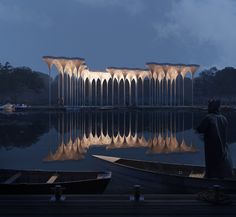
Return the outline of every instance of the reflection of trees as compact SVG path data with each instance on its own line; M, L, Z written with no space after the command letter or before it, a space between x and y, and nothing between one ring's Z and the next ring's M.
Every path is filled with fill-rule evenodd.
M53 122L54 125L58 132L58 146L54 153L50 151L49 155L44 159L45 161L62 160L77 160L83 158L88 149L92 146L104 146L108 149L135 148L144 147L148 149L147 154L156 153L168 153L191 152L196 152L196 148L193 146L186 143L184 136L181 132L192 128L192 116L188 113L185 114L181 112L159 112L155 111L151 112L129 112L125 111L119 112L85 112L83 111L79 113L70 112L58 114L58 119Z
M29 146L30 146L38 141L40 136L44 134L44 133L48 131L48 115L45 113L41 113L19 114L15 113L9 114L5 114L1 113L0 116L0 147L4 147L8 149L12 148L13 147L19 147L23 148Z

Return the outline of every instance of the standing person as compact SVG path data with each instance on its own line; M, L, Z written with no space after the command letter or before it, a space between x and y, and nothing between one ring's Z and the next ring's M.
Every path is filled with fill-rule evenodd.
M227 121L226 117L220 114L220 100L210 100L208 103L208 113L202 121L197 129L198 133L204 134L205 152L205 162L206 166L205 177L208 178L229 178L234 176L233 169L232 161L230 156L229 149L227 142L227 137L226 137L228 121Z

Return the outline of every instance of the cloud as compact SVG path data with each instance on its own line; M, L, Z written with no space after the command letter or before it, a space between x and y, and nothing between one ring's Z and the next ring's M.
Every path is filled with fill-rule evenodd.
M232 0L180 0L178 1L174 1L170 10L165 15L165 22L159 23L155 22L153 26L157 33L157 37L162 39L166 39L175 38L184 42L186 38L199 45L199 46L210 45L215 47L219 54L219 58L222 64L227 65L235 65L236 35L236 30L235 26L236 20L236 1Z
M26 24L35 25L40 27L41 28L47 28L51 27L52 23L52 21L47 15L38 13L37 12L20 7L20 5L12 4L6 4L0 3L0 21L7 22L7 23Z
M97 7L101 8L110 7L118 7L123 9L129 13L131 15L135 15L139 13L143 10L144 6L143 1L141 0L124 0L126 1L118 0L75 0L76 2L92 7Z

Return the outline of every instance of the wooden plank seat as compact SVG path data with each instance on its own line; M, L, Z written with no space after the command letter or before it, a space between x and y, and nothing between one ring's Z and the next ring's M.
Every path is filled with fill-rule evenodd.
M19 172L15 174L9 178L3 183L5 184L10 184L17 180L22 174L20 173L22 172Z
M189 177L196 178L204 178L205 173L203 171L202 173L200 172L192 171L189 175Z
M49 184L51 184L55 182L58 177L58 175L52 175L48 180L46 183Z

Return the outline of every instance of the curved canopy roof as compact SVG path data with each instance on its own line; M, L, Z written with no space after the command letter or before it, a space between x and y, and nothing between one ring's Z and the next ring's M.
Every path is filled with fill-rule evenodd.
M74 69L76 69L77 71L81 68L79 67L86 68L85 60L84 58L74 57L69 58L67 57L61 57L47 56L43 56L43 60L47 63L49 69L51 69L52 66L55 65L58 71L61 72L66 71L72 73L73 73Z
M193 64L187 64L177 63L179 64L165 63L149 62L145 65L149 68L147 69L140 68L118 67L107 67L106 71L112 73L125 73L125 74L129 73L138 74L145 74L150 71L155 78L161 79L166 76L169 79L174 79L180 74L183 78L188 72L193 75L197 70L200 66L201 65ZM66 72L72 75L76 69L77 74L87 68L87 66L84 58L76 57L67 57L59 56L61 57L49 56L43 56L43 60L47 63L49 69L49 71L54 64L60 73Z
M200 66L201 65L193 64L181 64L163 63L150 62L145 64L149 67L150 71L158 75L161 73L165 75L169 78L174 80L179 73L183 78L188 72L191 73L193 75L197 70Z

